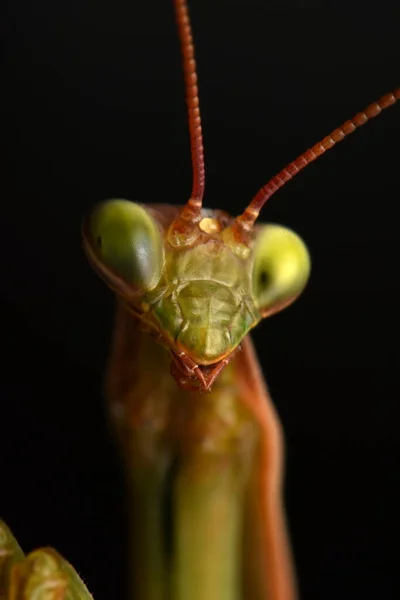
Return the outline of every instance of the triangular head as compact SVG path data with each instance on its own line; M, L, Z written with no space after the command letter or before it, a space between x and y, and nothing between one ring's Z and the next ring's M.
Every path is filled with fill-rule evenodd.
M146 206L123 200L109 200L98 205L85 222L83 228L84 246L90 261L97 272L117 294L133 315L140 319L143 327L170 350L173 361L173 373L179 383L187 387L196 386L205 391L209 389L216 376L234 355L245 335L263 318L279 311L294 301L304 288L310 272L310 261L306 247L299 237L289 229L276 225L255 226L246 242L238 241L234 234L234 219L221 211L201 210L201 217L184 240L177 238L175 227L181 209L164 205Z

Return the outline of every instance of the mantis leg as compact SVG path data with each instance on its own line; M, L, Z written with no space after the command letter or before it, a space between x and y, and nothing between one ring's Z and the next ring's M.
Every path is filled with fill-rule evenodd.
M237 378L241 393L241 400L253 416L259 427L259 438L249 483L246 503L245 520L244 582L245 586L244 597L256 600L295 600L297 596L294 570L283 507L282 494L282 485L284 454L282 429L276 412L263 378L251 339L248 335L243 342L243 350L235 357Z

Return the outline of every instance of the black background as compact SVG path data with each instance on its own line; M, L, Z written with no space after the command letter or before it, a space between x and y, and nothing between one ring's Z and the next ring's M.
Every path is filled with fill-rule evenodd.
M98 199L124 197L140 201L184 203L191 189L191 168L179 52L170 0L100 4L89 0L28 1L9 0L6 36L6 100L1 211L1 313L0 516L7 521L27 551L38 545L53 545L77 567L97 600L124 598L126 564L126 514L122 468L107 427L101 393L101 379L112 327L113 297L87 265L80 247L80 219ZM292 227L307 241L313 260L313 273L306 291L294 306L260 326L254 336L262 365L285 428L287 439L287 503L302 599L399 598L399 492L398 379L399 361L399 162L400 106L393 107L316 162L268 202L263 219ZM383 4L295 2L252 0L191 1L194 34L196 41L207 168L206 205L239 213L261 185L297 155L368 104L399 85L398 13Z

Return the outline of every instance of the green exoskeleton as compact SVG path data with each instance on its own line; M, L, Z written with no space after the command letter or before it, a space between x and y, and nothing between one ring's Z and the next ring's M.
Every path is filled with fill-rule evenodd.
M282 501L283 439L281 427L259 367L248 332L261 321L290 305L305 288L310 272L310 257L302 240L293 232L282 226L255 224L266 200L294 175L350 133L400 98L400 88L386 95L327 136L271 179L256 195L241 215L235 218L223 212L203 208L205 173L194 48L186 0L173 0L182 52L193 167L192 195L183 207L158 204L140 204L119 199L104 201L83 221L83 247L93 267L115 293L117 300L116 324L106 379L106 391L110 413L125 460L131 500L132 578L132 598L139 600L296 600L297 590ZM69 565L52 551L41 551L25 559L5 527L0 530L0 597L32 599L90 598L87 591L75 577ZM52 592L37 592L28 585L31 580L53 585Z
M0 520L0 600L93 600L85 585L71 565L52 548L44 548L33 551L25 557L23 552L7 526Z
M132 502L132 579L134 598L145 600L294 600L297 596L294 572L281 498L283 447L281 427L264 383L248 333L263 319L290 305L304 289L310 272L310 258L303 241L293 232L278 225L255 225L262 206L277 189L348 134L400 98L400 90L382 97L291 163L259 191L240 217L233 218L221 211L202 208L205 175L195 59L187 3L183 0L174 0L174 4L182 52L193 166L193 186L190 198L184 207L155 204L144 205L117 199L101 203L83 223L84 248L93 267L117 296L117 317L106 382L109 409L126 462Z

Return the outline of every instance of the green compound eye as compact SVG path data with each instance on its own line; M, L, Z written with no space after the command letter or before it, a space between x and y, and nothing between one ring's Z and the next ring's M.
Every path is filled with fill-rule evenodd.
M146 210L139 205L126 200L109 200L96 207L89 218L86 229L87 238L101 270L111 271L112 275L116 276L136 292L148 292L156 286L161 276L163 265L163 244L159 228Z
M254 250L253 279L253 294L261 312L265 316L277 312L294 301L304 288L307 282L311 267L309 253L304 243L295 233L288 229L277 225L266 225L259 231Z

